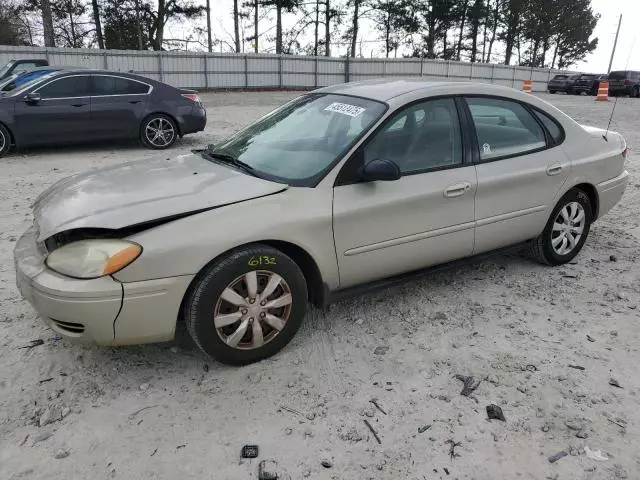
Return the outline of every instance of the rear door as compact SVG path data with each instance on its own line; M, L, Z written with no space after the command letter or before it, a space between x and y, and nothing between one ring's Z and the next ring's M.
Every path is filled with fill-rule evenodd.
M86 139L90 133L90 77L86 75L73 75L53 79L35 88L30 92L40 94L40 101L27 101L23 99L17 100L14 108L15 116L20 138L30 144L59 143L73 142Z
M152 88L149 84L119 76L100 74L93 74L92 78L91 115L91 127L93 134L96 138L115 138L136 137L139 132L140 123L144 114L146 103Z
M554 145L560 141L562 134L556 135L557 141L553 140L543 127L548 121L551 128L561 132L560 127L548 116L542 112L534 113L519 102L497 97L467 97L466 101L473 121L479 147L479 162L476 167L478 186L475 205L476 232L474 254L517 243L537 236L543 230L557 193L568 176L570 163L562 149Z

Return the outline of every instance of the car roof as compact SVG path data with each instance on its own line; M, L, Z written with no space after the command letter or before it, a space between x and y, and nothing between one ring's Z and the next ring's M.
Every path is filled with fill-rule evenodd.
M400 79L378 79L347 83L321 88L314 92L349 95L361 97L384 102L396 97L409 93L422 93L427 95L431 92L438 95L442 95L444 90L451 86L451 94L457 94L466 93L470 94L501 95L508 94L507 96L513 95L514 89L493 84L474 82L430 81L419 77Z
M111 71L99 69L93 69L73 67L69 67L52 73L50 78L55 78L61 76L66 76L82 74L97 74L110 75L133 79L156 85L158 83L150 78L135 74L126 72Z

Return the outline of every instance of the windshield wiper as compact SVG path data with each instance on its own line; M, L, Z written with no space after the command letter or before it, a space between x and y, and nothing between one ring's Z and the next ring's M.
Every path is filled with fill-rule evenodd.
M213 159L219 160L225 163L228 163L254 176L258 177L255 171L254 167L238 159L232 155L223 153L218 153L213 151L209 147L203 151L202 150L202 154Z

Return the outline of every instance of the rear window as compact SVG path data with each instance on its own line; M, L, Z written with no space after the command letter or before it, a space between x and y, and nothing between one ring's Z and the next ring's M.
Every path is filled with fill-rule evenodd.
M585 75L581 75L580 77L581 79L585 79L590 80L595 78L597 76L593 75L588 75L589 74Z
M556 144L562 143L563 136L563 132L561 128L556 121L546 114L534 108L533 110L536 116L545 126L551 136Z
M608 76L610 80L611 79L623 79L627 77L627 72L625 71L613 71L615 72L610 72Z
M566 75L555 75L553 78L553 80L563 80L568 78L568 76Z

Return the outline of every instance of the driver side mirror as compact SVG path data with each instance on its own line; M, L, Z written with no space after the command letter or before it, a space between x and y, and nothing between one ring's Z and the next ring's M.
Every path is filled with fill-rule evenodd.
M393 181L401 178L401 174L399 166L393 161L385 159L375 159L364 165L361 178L363 182L382 181Z
M24 98L25 102L30 103L37 103L41 100L41 96L39 93L35 92L29 92Z

